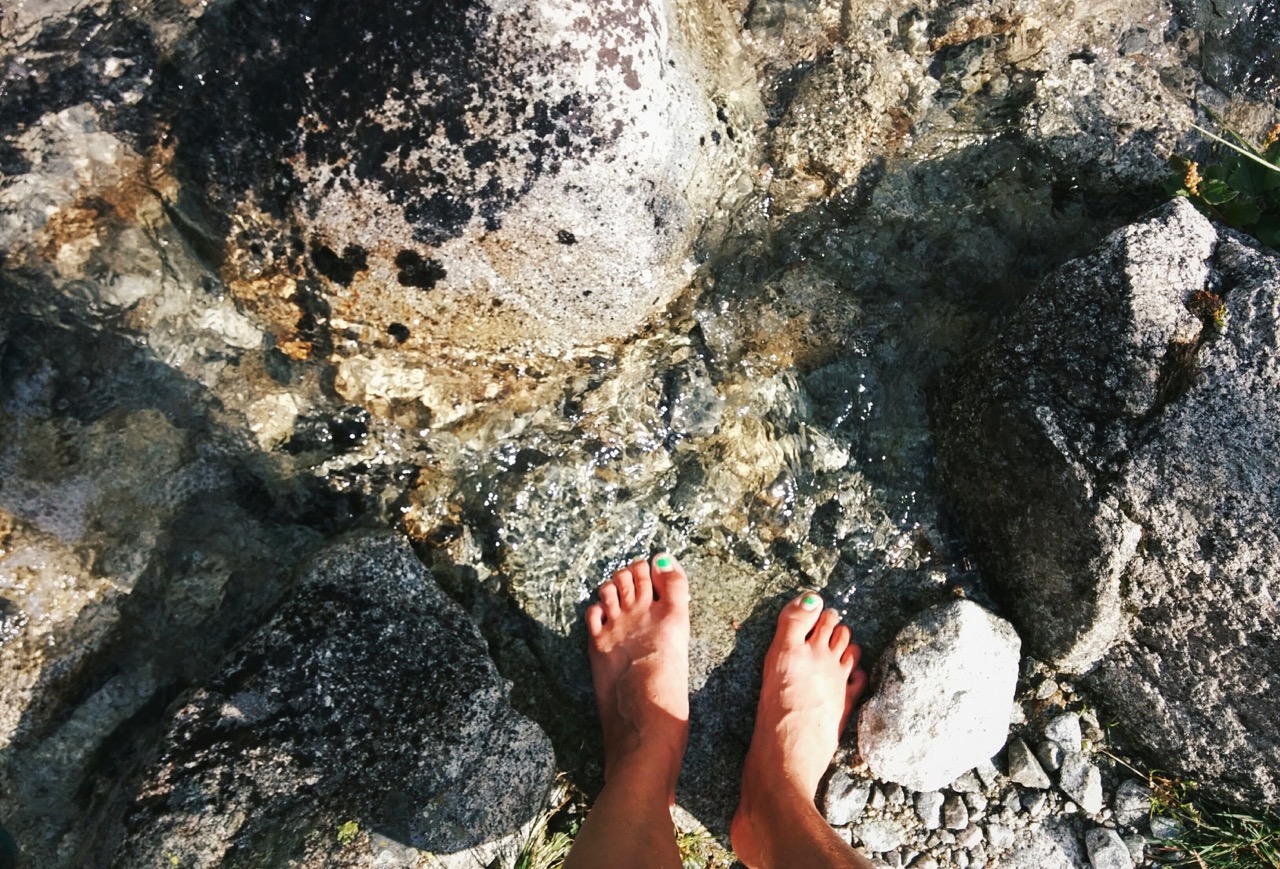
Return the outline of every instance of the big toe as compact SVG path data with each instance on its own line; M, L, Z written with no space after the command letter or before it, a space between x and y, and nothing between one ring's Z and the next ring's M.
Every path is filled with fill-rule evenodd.
M667 602L674 606L683 607L688 605L690 598L688 579L681 565L672 555L664 552L654 557L652 563L651 579L655 595L658 600Z
M821 597L813 592L804 592L785 606L779 616L776 639L787 645L796 645L804 642L806 638L818 622L823 612L823 603Z

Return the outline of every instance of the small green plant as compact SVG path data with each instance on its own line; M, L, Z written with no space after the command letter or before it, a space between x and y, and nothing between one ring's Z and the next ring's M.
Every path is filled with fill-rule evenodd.
M568 855L577 827L576 822L568 832L560 831L550 832L549 827L552 820L567 804L567 800L561 805L546 812L537 820L530 832L530 837L514 863L514 869L559 869Z
M1280 123L1271 128L1260 144L1253 144L1231 129L1224 130L1233 141L1196 125L1195 129L1219 145L1213 162L1202 168L1198 162L1176 156L1172 161L1178 174L1168 184L1169 192L1186 197L1203 212L1227 225L1253 235L1266 245L1280 248Z
M1171 818L1183 828L1177 837L1158 846L1157 858L1163 865L1195 867L1202 869L1280 869L1280 815L1265 809L1253 814L1222 807L1196 797L1196 784L1151 772L1147 780L1152 790L1152 814Z
M336 837L339 844L345 847L351 844L356 838L359 832L359 824L353 820L349 820L338 827Z

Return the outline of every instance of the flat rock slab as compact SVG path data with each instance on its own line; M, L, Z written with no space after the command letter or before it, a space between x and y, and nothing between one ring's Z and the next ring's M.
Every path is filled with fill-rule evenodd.
M554 772L553 752L544 732L508 705L508 688L488 656L486 643L467 615L442 592L405 544L390 534L351 538L330 546L309 565L296 593L233 658L227 668L178 711L163 742L163 755L143 779L125 812L122 840L114 856L96 864L122 867L167 865L175 858L192 867L247 865L348 866L368 861L373 845L405 853L428 852L448 866L486 865L500 854L509 861L522 842L521 832L540 810Z
M1091 672L1088 683L1155 764L1194 778L1219 799L1274 802L1280 797L1280 725L1273 711L1280 692L1280 646L1274 642L1280 541L1274 518L1280 511L1280 320L1274 303L1280 284L1280 257L1227 230L1217 230L1185 201L1176 200L1144 220L1116 232L1089 255L1064 265L1023 305L985 351L954 371L938 416L939 465L987 577L1000 587L1030 651L1068 671Z
M960 600L930 608L900 632L874 669L874 695L863 705L858 722L858 749L877 778L898 783L914 791L934 791L996 754L1007 739L1010 709L1017 677L1020 648L1019 637L1010 625L972 601Z

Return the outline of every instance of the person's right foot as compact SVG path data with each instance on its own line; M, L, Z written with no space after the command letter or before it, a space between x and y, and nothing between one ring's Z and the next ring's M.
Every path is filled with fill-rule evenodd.
M761 838L769 824L764 816L775 817L778 801L805 800L811 808L819 782L830 762L853 707L867 684L866 673L858 667L860 650L834 610L823 610L820 596L807 592L788 604L780 615L775 637L765 659L762 688L752 741L745 763L740 802L731 825L731 842L741 862L750 867L763 865Z

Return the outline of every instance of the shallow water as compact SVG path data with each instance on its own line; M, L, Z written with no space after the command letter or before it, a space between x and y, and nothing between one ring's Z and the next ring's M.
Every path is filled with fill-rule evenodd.
M590 714L578 619L595 586L621 563L665 547L695 571L695 686L708 706L740 685L717 683L717 672L749 672L774 600L800 586L822 588L873 656L914 612L955 594L989 600L934 476L930 408L940 371L977 346L1042 275L1158 201L1164 151L1181 143L1192 94L1252 124L1274 102L1276 11L1261 2L1222 22L1197 7L1135 23L1109 6L1055 22L1074 40L1113 38L1127 47L1098 55L1053 40L1053 27L1019 29L1023 14L1051 14L1026 3L974 24L964 7L915 9L875 3L858 22L821 0L751 3L743 35L725 29L718 3L681 6L693 51L741 71L741 92L726 100L739 113L756 106L760 153L742 167L743 189L703 224L689 287L642 331L566 358L505 372L492 400L459 399L447 418L395 390L453 396L469 372L429 365L393 375L359 364L362 351L395 360L396 345L355 328L332 335L333 353L304 358L272 340L270 294L249 304L226 281L226 263L269 284L273 253L242 232L226 250L198 219L187 188L202 169L174 162L148 112L181 102L188 72L164 73L196 20L165 6L106 24L92 14L17 46L5 45L2 239L16 251L59 212L44 254L0 263L4 310L0 505L10 522L0 583L0 650L31 685L60 684L61 697L8 723L2 744L22 769L82 704L123 679L127 697L88 729L110 763L125 756L169 700L206 673L287 593L286 566L325 538L357 526L401 526L451 591L479 617L520 702L556 738L564 762L592 774L589 746L573 743ZM740 736L740 721L694 736L705 753ZM7 40L46 13L29 3L4 22ZM708 824L724 813L721 797L686 795ZM77 752L52 767L73 783L85 759ZM40 652L8 642L35 621ZM750 717L736 700L721 715ZM77 183L102 195L76 200ZM1239 62L1240 39L1258 47Z

